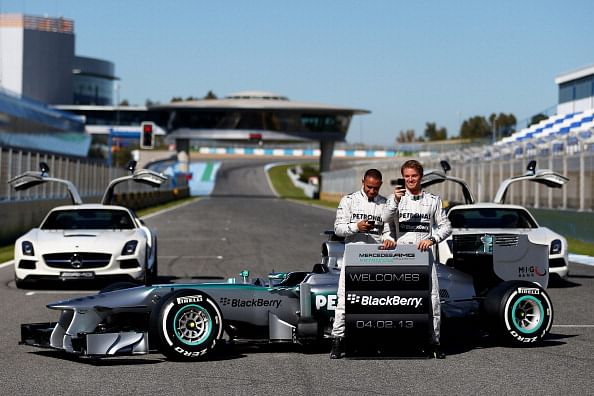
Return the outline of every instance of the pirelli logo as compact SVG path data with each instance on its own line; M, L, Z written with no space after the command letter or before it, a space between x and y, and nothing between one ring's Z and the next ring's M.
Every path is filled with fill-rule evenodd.
M177 304L184 304L199 303L203 301L203 297L201 295L197 295L195 296L188 296L180 297L176 298Z

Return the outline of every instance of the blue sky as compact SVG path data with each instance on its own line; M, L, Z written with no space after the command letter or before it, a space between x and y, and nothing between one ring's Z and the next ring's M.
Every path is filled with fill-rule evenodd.
M312 101L371 110L372 114L353 118L347 138L349 142L391 145L400 130L413 129L422 136L427 121L446 127L450 136L456 136L462 121L476 115L487 116L494 112L513 113L520 121L553 106L558 102L554 76L594 63L594 0L561 1L537 0L510 1L450 0L386 1L260 0L245 1L57 0L0 0L0 12L66 17L75 20L76 55L101 58L115 62L117 76L121 78L120 98L135 104L144 104L146 100L167 102L174 96L203 96L210 90L220 97L241 90L265 90L285 95L294 100Z

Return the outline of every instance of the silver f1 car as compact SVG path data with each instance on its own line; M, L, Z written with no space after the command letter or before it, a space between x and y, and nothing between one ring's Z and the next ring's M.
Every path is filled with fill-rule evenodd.
M28 171L8 181L15 189L20 191L48 182L53 182L66 185L73 204L54 208L48 213L39 226L30 230L15 242L14 260L15 266L15 282L17 287L22 287L40 280L61 279L59 280L107 278L115 279L119 278L142 282L149 282L157 276L157 241L155 232L144 225L132 210L122 206L111 205L115 187L122 182L131 181L143 183L158 188L168 177L152 171L144 169L134 170L135 162L129 165L130 175L114 179L109 184L100 204L83 204L76 187L69 181L48 176L49 167L42 162L40 172Z
M220 341L311 343L329 337L337 299L336 294L341 262L345 247L342 241L332 235L322 246L322 263L316 264L311 272L272 273L268 279L249 279L248 271L223 283L165 284L145 286L113 285L95 295L49 304L47 308L61 312L56 323L21 324L21 344L52 348L81 356L100 357L119 355L145 354L155 349L173 360L196 360L208 355ZM512 232L503 234L484 234L462 233L454 238L454 263L453 267L438 265L442 309L445 316L457 317L481 315L493 333L516 345L534 345L543 339L551 328L553 317L552 303L545 290L549 273L535 270L536 264L547 263L548 246L531 240L527 235ZM422 281L421 276L396 274L382 279L398 283L405 288L412 282ZM378 321L388 331L399 331L397 322ZM397 309L403 309L401 302L405 300L397 294L376 301L399 301ZM413 303L404 309L418 309L421 299ZM521 277L521 273L530 273L532 278ZM367 248L371 245L358 245Z

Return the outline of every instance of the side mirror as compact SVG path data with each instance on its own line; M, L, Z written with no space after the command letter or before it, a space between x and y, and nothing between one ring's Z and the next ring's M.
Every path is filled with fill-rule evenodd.
M447 160L441 160L440 163L441 166L444 171L444 173L446 173L451 170L451 167Z
M43 162L40 162L39 167L40 165L40 170L42 174L43 175L47 175L49 173L50 169L47 163Z
M535 174L536 164L536 160L531 160L528 165L526 169L527 169L527 171L533 175Z
M137 163L135 160L131 160L127 165L127 169L132 173L134 172L136 167Z

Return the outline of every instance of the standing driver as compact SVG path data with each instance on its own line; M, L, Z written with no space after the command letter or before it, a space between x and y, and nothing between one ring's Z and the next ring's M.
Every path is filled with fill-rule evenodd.
M334 227L335 234L345 238L345 243L359 243L382 244L384 249L390 249L396 246L394 239L391 235L389 222L384 223L383 216L385 210L386 198L378 194L382 183L382 173L376 169L368 169L364 175L361 190L342 197L338 207ZM330 359L340 359L344 351L345 317L345 271L341 269L337 294L337 303L332 333L333 339Z
M423 176L423 167L417 160L408 160L401 166L401 173L404 180L404 186L396 186L394 193L388 197L384 212L383 219L388 225L392 221L396 229L396 244L415 244L418 250L425 251L447 238L451 233L451 224L443 209L441 197L421 190L421 180ZM431 265L431 295L433 323L431 344L434 359L446 357L440 349L440 327L441 319L439 289L436 267Z

